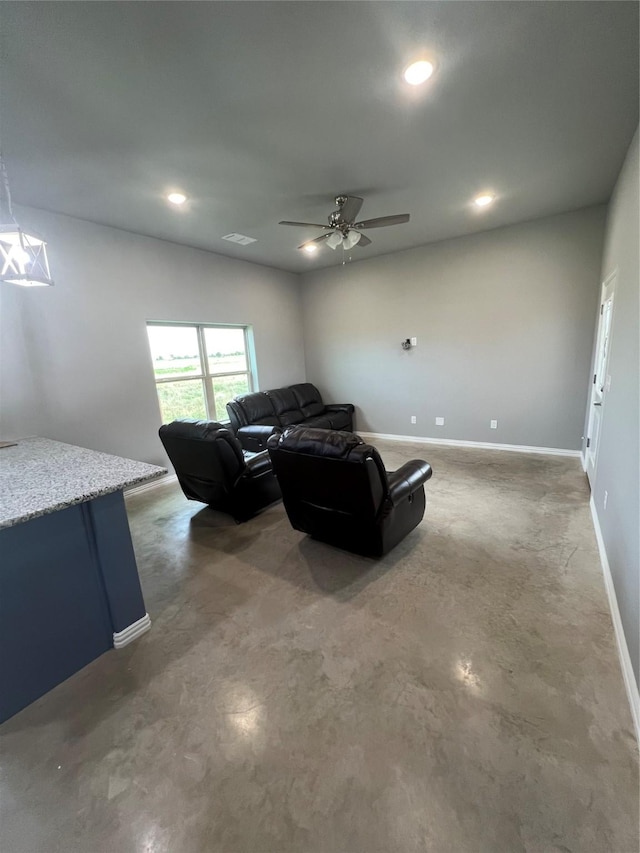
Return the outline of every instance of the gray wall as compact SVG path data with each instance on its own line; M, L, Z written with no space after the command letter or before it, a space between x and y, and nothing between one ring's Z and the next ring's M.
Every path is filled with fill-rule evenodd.
M25 297L26 289L12 285L0 284L0 440L35 433L42 422L41 393L35 351L29 346L31 322L28 313L28 301Z
M364 431L579 450L581 443L594 319L598 295L605 208L599 206L304 275L302 292L307 376L333 400L353 401L358 407L357 428ZM402 351L400 341L417 335L418 348ZM435 427L435 416L445 417L445 427ZM489 420L498 419L498 430L490 430ZM417 415L417 425L410 425L410 415Z
M0 284L1 314L0 434L4 438L36 434L145 461L162 463L166 459L157 435L160 417L145 326L146 320L164 320L246 324L253 326L260 387L267 388L305 380L298 276L291 274L39 210L23 208L16 211L18 220L38 231L47 239L55 288L23 288Z
M602 270L602 280L617 268L613 324L608 370L611 380L611 387L605 398L593 497L612 575L617 600L636 679L639 685L640 601L640 469L640 368L639 323L640 319L639 204L639 140L637 131L611 199L607 221ZM608 493L607 510L603 505L605 489Z

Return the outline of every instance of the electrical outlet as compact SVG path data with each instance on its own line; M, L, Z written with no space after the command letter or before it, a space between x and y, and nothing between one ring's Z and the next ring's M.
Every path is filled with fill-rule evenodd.
M491 420L490 423L490 428L493 429L497 429L498 425L498 421L496 420Z
M444 417L436 417L435 420L435 424L438 426L443 426L445 422L445 421Z
M608 491L605 490L604 493L603 507L606 511L608 499Z
M417 419L416 416L411 416L411 424L415 424L417 423Z
M417 346L417 337L411 337L410 341L412 346Z

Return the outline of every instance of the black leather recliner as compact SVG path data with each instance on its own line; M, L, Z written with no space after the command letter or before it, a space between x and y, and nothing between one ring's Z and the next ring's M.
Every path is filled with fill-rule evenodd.
M421 460L408 461L398 471L387 473L377 450L353 433L298 426L274 435L268 440L268 449L281 487L284 505L293 527L315 538L350 551L367 556L382 556L402 540L423 518L425 507L424 483L432 476L431 465Z
M160 438L173 465L185 496L189 499L203 502L215 509L232 515L237 522L245 521L263 508L279 500L281 493L267 451L245 458L240 443L231 431L218 422L183 419L162 426L159 431Z

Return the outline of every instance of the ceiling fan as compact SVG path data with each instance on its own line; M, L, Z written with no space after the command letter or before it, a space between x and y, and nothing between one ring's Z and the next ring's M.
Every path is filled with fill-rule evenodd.
M363 198L340 195L335 198L336 210L331 213L328 218L328 225L312 223L289 221L279 221L280 225L311 227L321 228L328 232L297 247L304 250L322 243L334 250L339 246L349 250L356 245L363 247L370 245L372 241L366 236L360 232L364 229L382 227L405 223L410 220L410 214L400 214L359 221L355 221L363 203Z

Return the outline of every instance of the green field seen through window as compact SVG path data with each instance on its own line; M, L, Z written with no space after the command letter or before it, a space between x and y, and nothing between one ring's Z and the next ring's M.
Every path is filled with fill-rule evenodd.
M186 375L192 374L197 378L200 374L200 363L197 357L193 359L161 359L154 362L155 378L164 378L170 376L181 376L181 381L157 383L157 389L164 424L182 418L192 418L203 419L207 418L203 380L199 378L186 379ZM219 421L229 420L225 404L236 396L249 391L248 374L244 374L211 377L215 401L215 419ZM246 369L244 354L239 358L237 354L209 357L209 367L212 372Z
M251 384L246 348L245 329L238 327L226 327L187 325L168 325L149 323L147 329L163 424L184 418L228 420L226 405L231 399L250 390ZM216 411L207 411L207 388L210 407Z
M174 356L154 358L154 371L156 379L163 378L174 375L182 375L186 374L201 375L200 359L197 354L193 356L176 357ZM234 353L230 354L221 354L209 355L208 360L210 373L226 373L238 371L246 371L246 358L244 353Z

